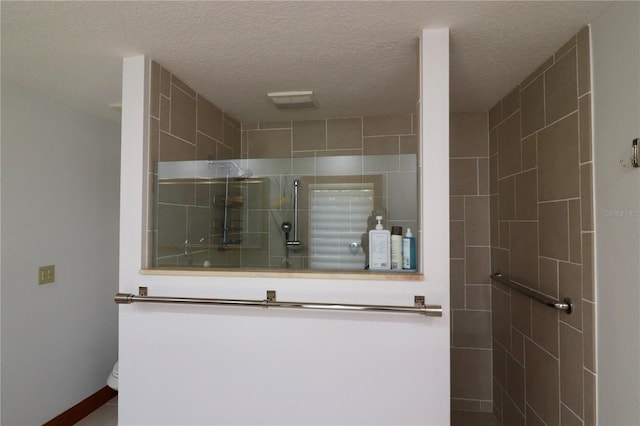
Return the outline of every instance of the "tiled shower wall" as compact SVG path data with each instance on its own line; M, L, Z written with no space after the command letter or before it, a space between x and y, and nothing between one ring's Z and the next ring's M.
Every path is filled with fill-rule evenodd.
M592 159L589 32L586 27L570 40L516 88L490 110L489 115L492 268L517 282L555 298L572 298L575 311L570 315L551 309L497 283L492 286L493 373L494 410L504 425L558 424L595 425L595 393L596 371L594 356L594 320L595 302L593 260L594 229L593 224Z
M492 411L491 336L491 288L489 280L490 264L488 121L487 113L452 113L450 117L450 217L451 317L451 385L452 409L468 411Z
M158 189L153 183L158 161L179 161L239 158L241 150L240 123L225 113L153 60L150 69L149 165L149 188ZM151 216L147 222L148 235L147 266L154 265L153 246L159 247L157 254L164 264L183 264L185 260L183 245L185 241L196 242L202 237L210 234L209 230L211 203L209 192L200 190L194 183L176 188L170 193L153 194L148 198L151 204L158 194L159 200L157 209L150 205L148 211ZM159 234L158 228L166 231Z
M265 254L261 266L279 268L284 255L281 222L286 221L293 222L292 193L294 179L301 179L299 213L300 238L303 242L302 249L288 253L294 268L307 268L309 264L308 230L307 226L309 214L308 206L309 184L345 182L375 182L376 194L374 201L374 209L383 216L385 229L390 229L391 225L403 226L403 231L410 227L417 237L417 193L416 158L412 154L418 154L417 118L415 113L397 116L359 117L304 121L290 121L242 124L242 158L265 159L275 162L291 159L291 174L269 173L270 196L268 216L269 252ZM325 167L327 157L331 157L331 166Z

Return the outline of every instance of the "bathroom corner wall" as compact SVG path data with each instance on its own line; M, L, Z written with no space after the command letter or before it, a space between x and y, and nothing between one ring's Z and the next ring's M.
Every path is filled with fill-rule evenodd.
M453 410L490 412L492 408L491 307L490 262L489 193L489 164L488 119L487 113L452 113L450 117L450 202L451 334L451 394Z
M171 191L159 195L158 188L154 183L157 179L157 162L165 161L218 160L240 158L241 148L240 123L209 101L156 62L152 60L150 70L149 136L149 188L153 188L154 194L149 197L147 228L148 249L147 266L178 265L193 260L184 256L185 242L196 243L201 238L210 235L211 193L197 189L195 183L175 185ZM157 195L159 201L157 209L152 204ZM176 223L187 224L180 227L172 226ZM158 265L154 265L156 258L155 253L159 259ZM158 229L168 231L159 235ZM157 253L152 250L156 247Z
M595 303L593 257L594 228L593 216L590 58L589 31L587 27L572 38L532 74L489 111L492 270L501 272L512 280L560 300L570 297L575 311L570 315L552 309L495 282L492 288L493 371L493 391L494 411L504 425L535 424L595 424L595 394L596 372L594 349Z

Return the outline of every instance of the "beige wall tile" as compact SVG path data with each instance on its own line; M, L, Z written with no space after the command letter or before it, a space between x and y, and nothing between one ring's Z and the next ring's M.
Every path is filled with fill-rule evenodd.
M467 245L482 245L487 246L490 244L489 225L489 196L469 196L465 198L465 240Z
M510 391L504 399L503 406L503 424L513 426L525 426L526 423L524 415L516 408L516 406L510 398L512 395Z
M583 421L579 418L572 412L563 404L561 406L561 424L564 426L583 426Z
M525 357L524 359L525 351L524 347L525 343L525 338L523 334L517 330L512 329L512 347L511 354L516 361L522 365L526 364L525 363Z
M526 170L537 167L537 136L534 134L522 140L522 160L523 170Z
M248 132L248 154L249 158L289 158L291 155L291 130L282 130L254 131Z
M498 384L496 380L493 380L493 413L499 421L502 425L502 413L504 394L502 387Z
M280 121L276 122L260 122L259 124L259 128L260 130L281 129L291 129L292 127L292 122L290 121Z
M493 369L494 373L494 377L499 386L506 390L507 387L507 364L506 366L507 353L503 347L499 344L494 344L493 348L492 361Z
M399 136L377 136L375 137L363 137L363 155L391 155L399 153Z
M589 27L587 26L580 31L577 36L577 69L578 95L580 96L590 91L590 56L589 33Z
M159 124L158 120L154 118L150 118L149 125L150 125L149 136L149 172L155 171L154 163L160 160L158 156L159 152Z
M498 153L498 135L497 130L498 129L494 128L489 131L489 154L490 156Z
M327 149L343 149L362 148L362 140L363 136L362 129L362 118L349 118L345 119L337 119L327 120Z
M580 183L581 213L582 231L594 231L593 208L593 172L592 163L585 163L580 168Z
M293 150L297 151L314 150L322 150L326 149L326 120L315 120L313 121L299 121L293 122Z
M583 411L583 344L582 333L560 322L560 387L561 401L565 404L573 411L582 415Z
M216 148L217 142L213 139L202 133L198 132L197 134L196 151L196 160L218 159L217 156L217 150Z
M557 259L565 260L569 260L569 234L568 211L568 206L566 201L559 201L561 202L539 203L540 249L540 255Z
M451 158L462 157L488 157L488 120L487 113L452 113L450 116L450 142L449 146Z
M171 74L167 69L163 68L161 68L160 81L160 93L165 96L170 98L171 92Z
M526 373L526 379L527 386L526 401L540 416L543 421L548 425L558 426L559 421L559 369L558 360L554 358L534 343L528 340L525 343Z
M464 221L450 221L450 258L464 259L465 255L464 225Z
M491 285L467 285L466 288L466 309L479 310L483 310L490 311L491 307Z
M170 135L164 132L160 132L159 157L159 161L188 161L195 160L196 151L194 146L196 145L185 142Z
M520 114L518 111L498 126L498 179L521 171L521 150L520 127Z
M199 95L197 97L197 104L198 112L197 110L198 131L202 132L208 136L213 138L223 143L223 113L220 109L205 98Z
M582 302L583 312L583 343L584 367L592 371L596 372L595 359L595 304L585 301Z
M155 61L151 61L150 82L149 81L150 87L149 91L150 101L150 115L159 119L160 86L160 76L161 68L159 64Z
M475 195L478 193L477 188L477 161L474 159L450 159L450 195Z
M498 195L490 195L490 239L492 247L497 247L500 245L499 236L499 227L498 214L499 210L498 205Z
M543 201L560 199L575 198L580 195L579 173L578 132L578 125L577 114L573 114L538 133L538 158L539 200Z
M547 426L544 421L543 421L535 411L534 412L528 404L527 407L526 418L527 426Z
M170 132L170 128L171 124L170 120L171 112L171 104L170 99L164 96L160 96L159 103L159 119L160 129L167 132Z
M400 135L400 154L408 154L419 153L419 137L416 135Z
M512 356L508 355L506 360L507 368L507 390L509 397L521 412L525 412L525 378L524 367L517 362ZM505 413L505 424L511 425L515 423L506 421L508 417Z
M584 368L583 372L584 388L584 422L585 426L595 426L597 417L596 416L596 379L595 375Z
M482 399L487 400L492 398L492 391L491 380L486 380L484 372L491 370L491 351L484 349L469 349L453 348L451 351L451 393L452 397L471 399Z
M542 74L550 67L553 65L554 61L553 54L543 63L521 83L520 87L523 88L527 87L532 82Z
M532 340L557 358L558 355L558 311L550 308L540 303L534 301L532 304Z
M234 152L232 149L225 145L221 143L216 143L216 156L218 160L221 160L237 158L239 157L234 156Z
M538 224L535 222L512 222L510 230L511 266L511 279L535 289L538 288Z
M494 286L492 289L492 328L493 338L501 345L509 351L511 347L511 335L510 312L510 296ZM506 387L506 383L498 377L499 372L494 370L494 375L502 385ZM494 344L494 352L496 351L496 347Z
M521 96L522 136L527 136L540 129L545 125L544 87L544 76L541 75L530 84L522 90Z
M452 346L464 348L482 348L491 349L491 311L452 310Z
M527 172L521 173L515 176L515 220L536 220L538 215L537 192L537 172L535 169Z
M580 151L580 162L582 163L587 162L592 160L592 139L591 116L591 95L588 94L579 99L579 129Z
M223 118L224 120L229 122L235 127L238 129L241 129L241 123L233 117L227 114L228 113L223 113Z
M498 182L497 173L498 155L492 155L489 159L489 194L498 194Z
M517 85L502 101L502 113L504 118L508 117L520 108L520 89Z
M489 162L488 158L478 158L478 195L489 195Z
M551 123L577 110L577 89L576 58L575 51L572 50L560 59L549 69L545 73L545 108L546 122Z
M170 125L171 133L176 136L186 140L195 144L196 132L196 100L181 90L173 86L170 107Z
M515 177L511 177L498 180L499 209L499 220L511 220L515 219Z
M316 157L339 156L359 156L363 155L363 149L336 149L334 150L320 151L316 151L315 154Z
M363 136L380 136L389 135L412 134L412 126L411 117L408 115L400 115L396 116L363 117Z
M558 261L539 256L539 269L540 291L554 298L558 298Z
M465 257L466 265L466 284L489 284L491 252L489 247L466 247L466 253Z
M184 92L190 96L194 98L196 97L196 92L189 86L180 80L176 75L172 74L171 77L171 83L179 88Z
M241 134L240 130L229 122L224 120L223 131L223 143L232 150L233 154L235 158L240 158L241 154Z
M574 35L554 54L554 57L556 61L569 52L576 44L576 36Z
M499 221L499 245L501 248L508 249L510 248L509 243L510 245L510 221Z
M502 101L500 101L489 110L488 119L489 124L489 128L490 130L497 126L502 120L503 119L502 112Z
M510 262L510 251L508 250L497 248L492 248L492 257L491 259L492 263L492 267L491 269L492 273L501 272L505 277L509 277L510 275L509 260ZM499 286L502 284L493 284Z
M569 214L569 243L570 261L574 263L581 263L582 257L581 251L582 247L581 238L581 227L580 218L581 214L580 205L580 200L568 200Z
M513 328L521 332L526 336L531 337L531 298L517 291L511 291L511 324Z
M563 262L559 262L559 288L560 298L571 298L573 305L573 311L570 315L563 313L559 319L563 321L577 329L582 331L582 303L580 303L582 297L581 266Z
M464 261L463 259L450 259L450 285L451 309L465 309L465 289L464 276L465 272Z
M465 212L464 214L464 209L465 197L461 196L450 196L450 220L464 220Z
M582 238L582 269L583 291L583 297L588 300L595 301L594 278L594 233L583 233Z

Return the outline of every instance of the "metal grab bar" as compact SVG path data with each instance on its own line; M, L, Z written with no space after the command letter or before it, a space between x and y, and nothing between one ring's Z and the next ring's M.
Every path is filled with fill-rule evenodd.
M262 300L232 299L194 298L179 297L147 296L147 287L139 287L140 295L124 293L115 294L115 304L150 303L178 304L215 305L238 306L270 308L289 308L323 310L354 311L377 312L406 313L414 313L426 316L442 317L442 309L441 305L425 305L423 296L414 296L414 306L374 305L303 302L276 301L275 291L267 290L267 298Z
M548 296L528 288L522 285L507 279L503 277L501 273L497 272L489 276L496 281L516 290L545 305L556 309L565 311L567 314L571 314L573 310L573 305L570 298L564 298L562 302L554 299Z

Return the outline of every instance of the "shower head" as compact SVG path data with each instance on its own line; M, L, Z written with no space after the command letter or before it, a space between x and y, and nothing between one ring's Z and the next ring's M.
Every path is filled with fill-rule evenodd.
M215 169L218 176L224 176L236 178L248 178L252 176L252 173L250 169L240 167L235 161L231 160L208 160L208 167L211 169Z

